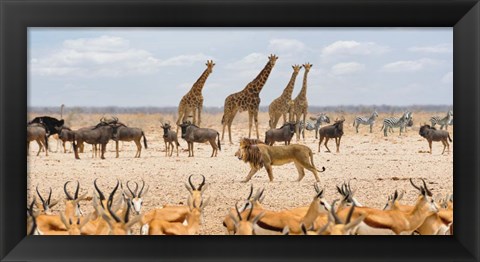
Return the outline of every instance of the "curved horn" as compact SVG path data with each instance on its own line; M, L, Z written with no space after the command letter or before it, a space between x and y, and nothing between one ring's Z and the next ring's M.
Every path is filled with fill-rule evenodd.
M240 201L237 201L235 205L235 207L237 214L239 218L239 221L243 220L242 219L241 214L238 208L238 202Z
M119 186L119 182L117 179L117 184L111 193L110 193L107 204L107 208L109 212L116 222L121 222L120 218L113 212L111 208L112 206L113 201L113 197L115 193Z
M410 179L410 182L414 188L415 188L420 191L422 191L422 189L413 183L412 179L410 177L409 181Z
M193 174L189 176L188 181L190 185L193 190L197 190L193 184L191 180L191 179L193 175Z
M248 200L252 197L253 189L253 184L251 184L250 191L249 196L248 194L247 200Z
M252 213L253 211L253 204L252 202L252 207L251 207L249 212L247 216L247 221L249 221Z
M50 187L49 191L49 195L47 200L47 204L50 205L52 192L52 188Z
M94 180L94 186L99 195L101 201L105 200L106 199L104 195L98 187L97 183L96 182L98 178ZM100 202L102 206L103 206L102 202Z
M124 223L128 223L129 219L129 215L131 207L131 205L129 201L127 201L127 209L125 213L124 219Z
M142 187L139 192L138 195L139 199L140 198L144 189L145 185L145 182L142 178Z
M428 188L424 179L422 177L421 181L422 180L424 187L428 196L432 196L433 194L432 193Z
M74 198L68 193L67 188L68 183L72 182L71 181L67 181L64 185L64 191L66 195L68 200L74 200Z
M198 188L199 191L201 191L203 186L205 185L205 179L204 175L200 175L202 176L202 181Z
M76 190L74 195L74 199L78 199L78 197L80 185L79 181L77 179L77 185Z
M352 206L349 211L347 216L345 224L349 224L351 220L352 215L355 207L355 205L352 205Z
M36 187L37 196L38 195L42 203L42 204L44 207L45 209L45 203L46 205L45 201L41 195L38 189L38 184Z
M132 196L132 198L135 198L136 196L136 192L138 189L138 183L136 189L135 188L135 192L131 190L131 187L130 189L129 184L130 180L128 180L126 184L127 186L127 188L130 192Z

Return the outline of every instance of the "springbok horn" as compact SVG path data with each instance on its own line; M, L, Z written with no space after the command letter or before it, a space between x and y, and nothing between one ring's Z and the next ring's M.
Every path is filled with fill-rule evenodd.
M199 191L201 191L203 186L205 185L205 179L204 175L200 175L202 176L202 181L198 188Z
M396 189L393 196L393 199L394 201L397 200L398 196L398 192Z
M346 223L344 224L349 224L355 207L355 205L351 205L353 206L351 207L347 216Z
M321 191L320 189L320 193L319 191L316 197L319 198L323 196L324 190L323 188Z
M320 191L320 190L317 183L316 184L315 182L314 187L317 193L321 192Z
M129 201L127 201L127 209L125 213L124 219L124 223L128 223L129 219L129 215L131 207L131 205Z
M190 185L193 190L197 190L196 189L193 184L191 180L191 179L193 175L190 175L188 179L188 181Z
M64 191L66 195L68 200L74 200L74 198L68 193L67 188L68 183L72 182L71 181L67 181L64 185Z
M414 188L415 188L420 191L422 191L422 189L414 184L411 178L410 179L409 178L410 182Z
M238 208L238 200L235 205L235 207L237 214L239 218L239 221L243 221L242 220L241 214Z
M262 188L258 194L256 194L256 197L255 195L254 200L259 201L260 203L260 198L261 198L264 192L265 188Z
M74 195L74 199L77 199L78 197L80 185L79 181L77 179L77 185L76 190Z
M331 207L332 205L331 213L334 218L335 224L343 224L343 223L340 218L339 218L335 212L335 205L338 200L339 199L335 199L332 203Z
M428 188L424 179L422 177L421 181L422 179L423 184L428 196L432 196L433 194L432 193Z
M130 182L128 179L126 186L127 184L127 188L130 192L132 196L132 198L135 198L136 197L136 193L133 192L129 186L129 182ZM136 189L138 189L138 184L137 187Z
M52 192L52 188L50 186L49 196L46 203L49 205L50 205Z
M36 191L41 201L44 208L44 210L46 205L45 201L41 195L38 189L38 185L37 184Z
M140 198L144 189L145 185L145 183L143 179L142 180L142 187L139 192L138 197Z
M249 212L247 216L247 221L249 221L252 213L253 211L253 204L252 202L252 207L251 207Z
M94 180L94 186L98 193L100 198L100 202L103 208L103 206L102 201L106 199L104 195L100 190L98 187L97 183L96 182L98 178Z
M250 191L249 196L248 194L247 200L248 200L252 197L253 189L253 184L251 184Z
M119 182L117 179L117 184L113 190L110 194L108 199L107 206L109 212L116 222L121 222L120 218L112 211L111 206L112 208L113 198L115 193L118 188L119 184Z

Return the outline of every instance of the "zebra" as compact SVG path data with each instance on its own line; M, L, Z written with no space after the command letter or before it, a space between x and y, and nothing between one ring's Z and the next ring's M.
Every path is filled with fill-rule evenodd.
M447 114L445 117L441 118L438 116L434 116L430 118L431 126L433 127L437 124L438 124L442 127L439 128L442 130L444 126L448 131L448 125L454 124L453 123L453 111L451 110L450 109L447 113Z
M301 136L304 136L304 131L305 129L309 131L315 130L316 140L318 137L318 130L322 123L330 123L330 119L329 118L326 114L322 113L317 117L310 117L310 120L315 120L313 121L306 121L306 125L305 126L303 120L300 120L298 124Z
M367 116L361 117L363 116L357 116L354 121L352 126L356 126L356 131L358 134L358 128L360 124L365 125L369 125L370 127L370 133L372 133L372 128L375 121L378 116L378 114L376 110L374 110L374 111L369 117Z
M321 113L318 117L310 117L310 119L315 121L314 125L315 133L315 138L318 139L318 135L319 129L322 123L330 123L330 119L325 113ZM308 121L307 123L307 130L314 130L312 129L308 129Z
M413 126L412 113L407 111L399 118L394 117L386 118L384 119L382 128L380 129L384 131L384 136L387 136L387 130L389 130L392 132L393 128L395 128L399 127L400 129L400 136L403 129L404 130L405 128L405 134L406 132L406 127L409 126Z

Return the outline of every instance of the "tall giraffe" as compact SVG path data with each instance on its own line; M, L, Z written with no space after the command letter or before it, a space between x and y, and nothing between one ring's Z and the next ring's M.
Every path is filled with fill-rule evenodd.
M313 65L309 63L305 63L303 66L305 69L302 88L300 92L294 100L294 107L293 111L294 111L295 120L297 123L301 120L303 120L302 135L304 140L304 130L306 121L306 117L308 108L308 103L306 94L307 88L307 76L309 72L310 69ZM299 128L299 125L296 125L296 133L297 141L300 137Z
M293 71L291 78L280 97L273 100L269 107L269 118L270 116L269 124L271 129L276 128L278 121L282 115L284 123L286 122L286 115L289 111L290 106L289 103L292 99L292 94L296 78L302 66L296 65L292 65ZM290 121L290 116L289 119Z
M269 55L269 60L263 69L254 80L247 84L247 86L241 91L230 95L225 99L224 108L224 114L222 118L223 131L222 132L222 142L224 137L225 127L228 126L229 140L232 145L231 130L231 126L237 112L248 111L249 117L249 139L251 136L252 120L254 120L256 129L257 139L259 138L258 121L258 113L260 101L259 95L268 78L270 73L273 68L278 57L275 55Z
M206 64L207 68L193 85L189 92L183 96L179 104L178 111L177 130L177 134L179 126L192 112L193 116L193 124L200 126L201 122L201 114L203 107L203 99L202 90L207 79L209 75L212 71L215 64L212 60L207 60ZM196 117L198 113L198 123Z

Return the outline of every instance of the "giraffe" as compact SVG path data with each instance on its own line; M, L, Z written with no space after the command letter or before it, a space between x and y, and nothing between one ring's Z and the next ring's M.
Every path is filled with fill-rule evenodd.
M294 111L295 123L299 123L302 119L304 124L302 128L302 132L305 127L308 104L306 93L307 89L307 76L310 70L310 69L313 65L309 63L305 63L303 66L305 69L302 88L300 92L294 100L294 106L293 113ZM299 128L299 125L296 125L296 133L297 141L300 137ZM304 135L304 131L302 135L304 140ZM303 119L300 118L302 117Z
M269 107L269 114L270 118L269 123L271 129L276 128L278 121L283 114L283 120L285 124L286 120L286 115L289 111L290 106L289 102L293 99L291 98L296 78L302 66L296 65L292 65L293 71L291 78L280 97L273 100ZM289 118L290 121L290 115Z
M270 59L265 66L255 79L249 83L247 85L242 91L230 95L225 99L224 108L224 113L222 119L223 130L222 133L222 141L224 137L225 127L228 126L228 131L230 144L232 144L231 131L231 126L234 118L237 112L248 111L249 117L249 138L251 137L252 121L254 119L256 129L257 139L259 138L258 121L258 113L260 101L259 95L268 78L270 73L273 68L278 57L272 54L268 58Z
M190 113L193 113L193 124L200 126L201 122L201 113L203 106L203 101L202 90L207 79L209 75L212 71L215 64L212 60L207 60L206 64L207 68L193 85L189 92L183 96L179 104L178 111L177 130L177 134L180 125L187 119L185 118L190 116ZM198 113L198 123L196 117Z

